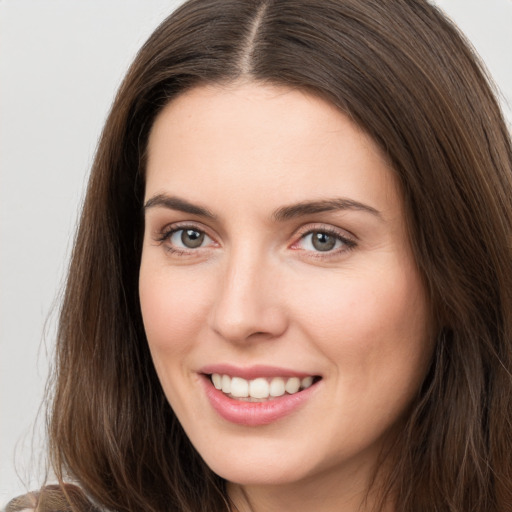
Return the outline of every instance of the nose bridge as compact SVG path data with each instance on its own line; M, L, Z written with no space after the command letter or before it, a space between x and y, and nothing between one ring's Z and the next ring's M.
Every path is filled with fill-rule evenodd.
M276 337L286 329L285 313L279 302L275 287L276 270L272 265L268 257L247 244L234 248L226 259L223 271L218 274L218 293L213 310L212 327L222 337L231 341L243 341L255 335L267 338Z

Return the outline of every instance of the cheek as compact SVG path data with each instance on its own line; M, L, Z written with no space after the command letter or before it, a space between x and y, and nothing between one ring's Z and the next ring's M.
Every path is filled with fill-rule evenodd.
M395 378L400 374L410 377L424 367L429 359L427 328L428 322L427 305L420 279L416 271L405 266L388 266L386 272L351 273L332 277L323 283L319 282L302 291L302 301L296 305L302 310L297 316L302 318L302 326L316 342L319 348L336 366L345 379L355 379L360 385L375 382L379 375L384 379Z
M398 272L389 271L385 274L353 274L326 283L321 294L316 286L302 294L308 300L300 314L303 319L302 328L329 362L328 379L333 404L343 404L328 410L338 427L352 433L353 449L360 449L372 439L376 440L384 432L393 426L412 401L425 376L431 356L432 349L428 335L428 308L419 277L415 272L402 271L403 266Z
M187 351L198 337L197 333L203 328L208 308L208 287L206 282L197 275L188 273L182 275L178 272L170 272L168 268L163 271L153 270L142 262L139 283L139 289L141 308L146 334L151 351L155 355L159 353L171 353L178 355Z

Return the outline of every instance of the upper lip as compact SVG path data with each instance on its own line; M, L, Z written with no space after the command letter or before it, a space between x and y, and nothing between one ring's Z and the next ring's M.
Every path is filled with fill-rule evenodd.
M243 367L240 367L229 364L219 363L221 364L212 364L202 367L199 371L199 373L209 375L213 374L228 375L232 377L238 377L250 380L260 377L265 377L269 378L276 377L297 377L302 378L310 376L315 376L318 374L291 369L273 366L261 365L255 365Z

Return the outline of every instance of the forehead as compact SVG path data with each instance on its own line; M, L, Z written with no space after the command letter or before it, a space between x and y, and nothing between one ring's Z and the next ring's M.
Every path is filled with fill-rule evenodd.
M396 214L397 207L401 203L393 172L385 157L373 140L345 115L327 101L308 93L283 87L246 83L227 87L203 86L192 89L170 102L158 116L151 130L148 147L146 197L159 193L172 192L186 193L189 200L203 201L207 195L210 200L225 194L232 201L261 204L261 197L278 208L281 204L303 201L312 197L319 199L334 196L346 196L357 201L373 201L383 213Z

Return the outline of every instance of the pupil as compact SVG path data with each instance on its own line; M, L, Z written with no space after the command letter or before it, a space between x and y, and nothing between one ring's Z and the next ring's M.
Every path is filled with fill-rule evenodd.
M322 232L314 232L312 236L312 243L315 248L320 251L328 251L334 248L336 241L334 237Z
M189 248L195 248L199 247L202 243L204 238L204 233L191 229L183 230L181 240L184 245Z

